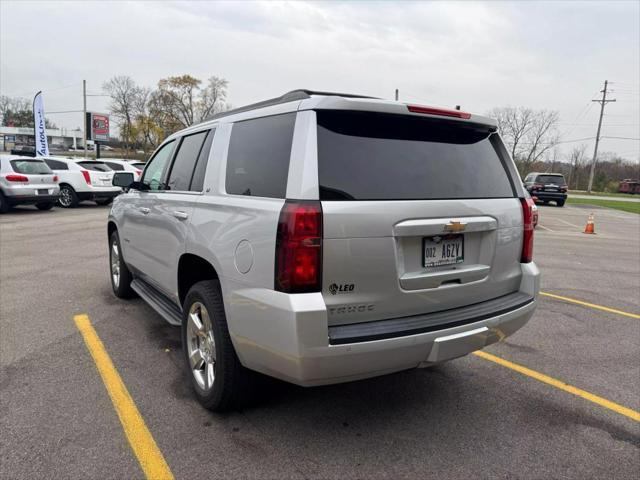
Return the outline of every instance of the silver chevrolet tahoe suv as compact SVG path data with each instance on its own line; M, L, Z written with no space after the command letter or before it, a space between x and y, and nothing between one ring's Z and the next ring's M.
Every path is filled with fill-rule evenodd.
M539 270L532 261L533 238L532 205L491 119L459 111L427 107L352 95L296 90L278 98L223 113L170 136L153 154L138 182L131 173L117 172L113 182L127 191L113 202L108 221L111 283L116 296L126 298L135 292L170 323L181 327L185 360L198 401L214 411L235 408L247 400L255 371L306 387L343 382L439 363L459 357L506 338L524 325L534 313L539 287Z

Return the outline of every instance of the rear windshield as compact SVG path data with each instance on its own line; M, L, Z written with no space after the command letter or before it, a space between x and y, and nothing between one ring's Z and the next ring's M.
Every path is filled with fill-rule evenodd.
M143 168L147 165L144 163L131 163L131 165L137 168L145 169Z
M78 166L79 165L88 170L95 171L104 172L108 172L113 170L106 164L102 162L99 162L87 161L85 162L78 162Z
M491 133L487 130L446 121L437 121L415 117L364 112L330 111L318 111L318 159L320 196L321 200L407 200L485 198L506 198L515 196L508 174L490 139Z
M563 176L561 175L539 175L535 181L539 183L548 184L565 185L565 180Z
M48 167L44 161L40 160L32 159L34 160L14 160L10 161L11 165L13 169L16 173L27 174L50 174L54 172Z

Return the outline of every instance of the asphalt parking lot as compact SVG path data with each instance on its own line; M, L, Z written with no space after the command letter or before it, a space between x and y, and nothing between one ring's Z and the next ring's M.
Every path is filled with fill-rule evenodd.
M144 478L144 473L129 443L112 402L73 316L87 314L174 477L182 478L637 478L640 473L640 248L640 215L580 206L542 206L535 241L535 260L543 271L542 292L591 304L591 306L542 295L532 322L507 341L486 349L494 358L471 355L432 369L410 371L349 384L305 389L278 382L267 382L258 405L241 412L219 415L204 411L192 397L183 366L179 332L138 299L123 303L112 295L108 277L105 207L85 206L77 209L40 212L26 206L0 218L0 478ZM589 212L595 212L596 236L582 233ZM561 388L564 381L588 395L577 396ZM546 383L530 373L547 375L559 384ZM513 363L531 369L527 375L513 369ZM496 363L495 356L512 363ZM600 305L620 312L601 310Z

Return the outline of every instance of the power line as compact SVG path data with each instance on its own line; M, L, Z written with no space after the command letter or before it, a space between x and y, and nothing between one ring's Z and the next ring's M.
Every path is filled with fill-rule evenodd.
M601 138L613 139L632 140L640 141L640 138L628 137L610 136L602 136Z
M73 87L81 85L80 83L75 83L73 84L66 85L64 86L58 87L42 90L40 91L43 93L56 91ZM14 97L19 97L30 96L35 94L35 90L34 92L29 92L21 94L15 94L7 95L5 96Z

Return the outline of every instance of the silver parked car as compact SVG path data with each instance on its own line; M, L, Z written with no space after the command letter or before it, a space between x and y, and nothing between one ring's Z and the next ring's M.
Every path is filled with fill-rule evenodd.
M305 386L344 382L448 361L502 340L524 326L535 310L540 271L532 261L533 238L532 205L491 119L462 112L356 96L296 90L278 98L227 112L170 136L154 153L137 183L131 173L117 172L113 183L128 190L114 201L108 220L111 283L116 296L124 298L135 292L169 322L181 327L185 362L198 400L212 410L232 409L246 400L254 371Z
M50 210L58 199L59 194L58 177L45 163L41 158L18 156L12 155L10 156L0 156L0 213L6 213L12 206L24 204L32 204L41 210Z

